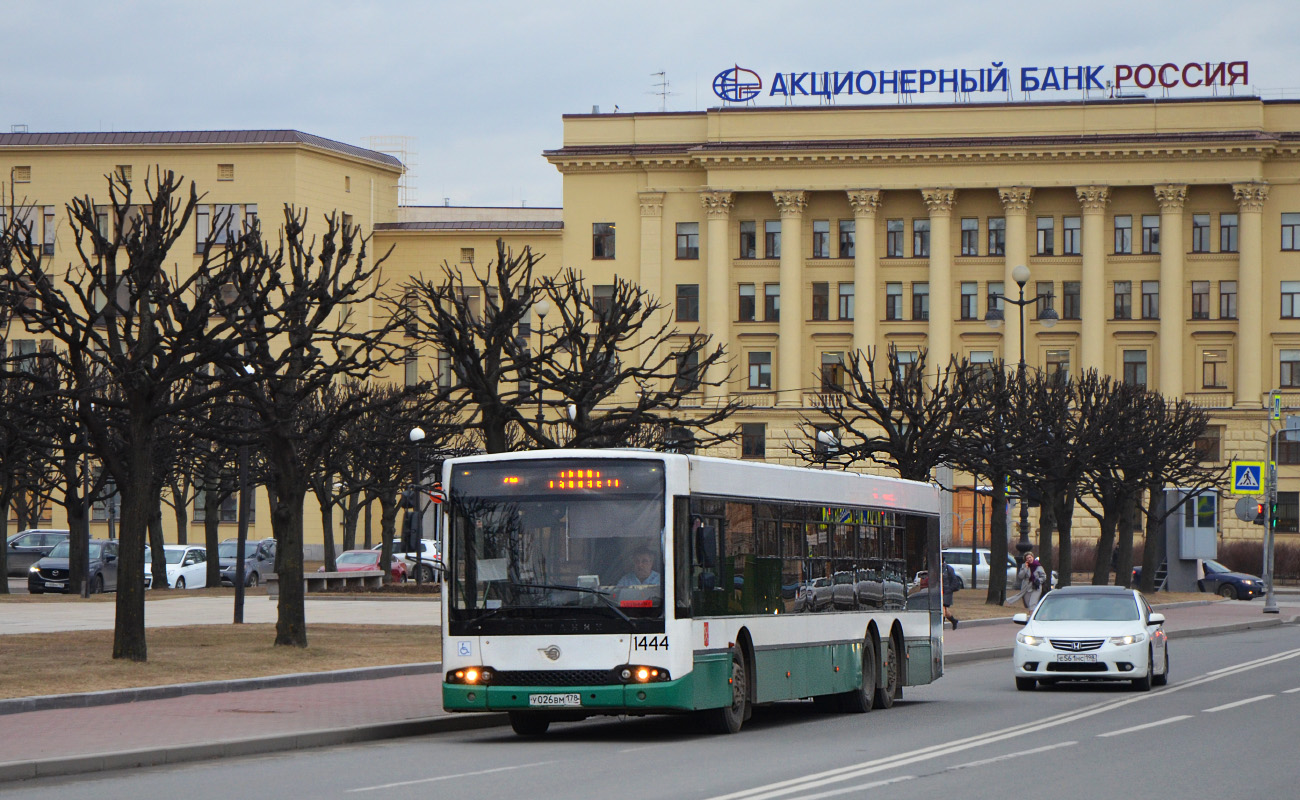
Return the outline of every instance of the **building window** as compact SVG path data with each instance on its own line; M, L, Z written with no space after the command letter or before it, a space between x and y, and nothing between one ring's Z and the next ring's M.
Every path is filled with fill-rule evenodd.
M929 219L915 219L913 222L913 250L912 254L914 258L929 257L930 229L930 223Z
M1158 254L1160 250L1160 219L1158 215L1143 215L1141 219L1142 225L1142 252L1146 254Z
M898 373L895 377L901 379L903 376L908 374L917 361L918 355L917 351L907 350L899 350L897 353Z
M973 368L973 374L977 376L987 375L991 370L994 358L993 351L970 351L969 361Z
M53 255L55 246L57 227L56 217L57 211L56 206L46 206L43 210L43 221L44 225L42 251L43 255Z
M1081 252L1081 218L1068 216L1063 218L1063 254L1069 256L1078 256Z
M842 282L838 284L838 318L841 320L853 320L855 312L855 284L852 282Z
M1142 305L1141 307L1142 319L1153 320L1159 318L1159 281L1141 281L1142 299Z
M695 284L678 284L676 288L676 318L678 322L699 322L699 286Z
M929 319L929 287L928 282L914 282L912 285L912 321L925 321Z
M812 285L812 320L817 321L822 321L829 320L829 282L814 282Z
M129 183L132 181L133 171L132 165L116 165L114 170L116 175L122 182Z
M340 221L341 223L341 230L345 232L352 230L353 226L353 215L346 213L342 213Z
M778 322L780 314L780 284L769 284L764 285L765 293L764 320L768 322Z
M1036 283L1036 318L1041 319L1048 310L1053 309L1054 301L1054 282L1050 281L1040 281Z
M765 458L765 423L741 423L741 437L742 445L741 452L742 458L755 458L760 459Z
M1114 217L1114 250L1115 254L1132 254L1132 216L1125 215Z
M817 259L825 259L830 257L830 224L829 220L814 220L812 224L813 237L812 242L812 258Z
M1280 386L1288 388L1300 388L1300 350L1281 350L1280 355Z
M1147 386L1147 352L1143 350L1124 350L1123 357L1124 383L1131 385L1143 387Z
M1046 371L1049 376L1058 373L1068 376L1070 371L1070 352L1068 349L1046 350Z
M1006 232L1005 223L1005 218L994 218L992 217L988 219L988 248L987 255L992 256L1001 256L1005 255Z
M1290 319L1300 318L1300 281L1281 281L1281 318Z
M437 385L440 390L449 390L453 384L453 374L451 357L449 353L443 352L438 354L437 379Z
M886 284L886 290L885 319L888 321L897 321L903 318L902 312L903 304L903 291L901 283L890 282Z
M855 258L855 246L856 224L855 220L840 220L838 224L839 232L839 258L844 259Z
M739 224L739 258L744 259L756 259L756 221L741 221Z
M235 176L234 173L234 166L231 162L226 164L217 164L217 181L233 181Z
M14 183L30 183L32 174L31 168L28 164L21 166L14 166L11 171L11 178Z
M1220 306L1219 315L1220 319L1237 319L1236 289L1237 281L1220 281Z
M473 265L474 261L475 252L474 248L462 247L461 250L460 262L463 264Z
M978 218L961 218L961 256L978 256L978 235L979 233Z
M419 368L418 355L415 350L408 350L405 355L404 364L404 385L409 387L419 384L418 366Z
M1004 295L1004 283L999 281L995 282L990 281L987 286L986 313L995 310L1002 311L1004 307L1003 299Z
M613 259L615 255L615 242L616 232L614 223L593 223L592 228L593 245L592 254L592 259Z
M765 223L765 258L770 259L779 259L781 251L781 224L779 220L767 220Z
M1220 214L1220 252L1233 253L1238 252L1238 214Z
M1284 429L1278 432L1276 443L1276 463L1284 465L1295 465L1300 464L1300 431Z
M1300 213L1285 213L1281 215L1282 233L1281 250L1290 251L1300 250Z
M1222 426L1207 426L1202 436L1197 439L1192 447L1199 452L1200 462L1219 462L1221 458L1221 452Z
M749 375L748 388L753 389L771 389L771 353L766 351L751 351L748 357Z
M1054 217L1037 217L1037 255L1054 255Z
M210 207L206 205L198 205L195 210L195 250L196 254L200 254L204 252L210 229ZM105 213L104 222L106 228L107 221L107 217Z
M903 220L899 219L887 220L886 227L886 257L893 258L899 258L903 257Z
M1202 351L1203 378L1202 389L1227 389L1227 349L1207 349Z
M1127 320L1132 318L1132 281L1114 281L1114 320Z
M679 393L687 393L697 390L699 386L699 354L697 350L676 354L676 375L674 383L674 390Z
M699 222L694 222L676 223L676 242L677 260L697 260L699 256Z
M753 322L756 318L756 305L755 284L739 284L738 320L742 322Z
M345 180L345 193L351 193L351 176L344 176Z
M612 285L594 285L592 288L592 305L594 314L600 318L607 318L612 311L615 293L615 287ZM697 305L696 315L698 318L698 307Z
M1191 319L1196 320L1208 320L1210 316L1210 281L1192 281L1192 298Z
M826 394L844 386L844 352L823 352L821 356L821 391Z
M960 319L965 320L973 320L978 318L978 282L962 282L960 285Z
M1210 239L1210 214L1193 214L1192 219L1192 253L1210 253L1209 243Z
M1081 312L1081 281L1063 281L1062 307L1061 318L1067 320L1079 320Z
M1278 491L1278 498L1275 531L1283 533L1295 533L1300 531L1300 492L1288 491Z

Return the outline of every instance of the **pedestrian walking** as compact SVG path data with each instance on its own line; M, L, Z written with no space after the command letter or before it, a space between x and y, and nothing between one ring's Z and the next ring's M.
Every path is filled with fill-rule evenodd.
M942 592L943 618L951 623L953 630L957 628L959 621L951 612L954 592L958 590L958 580L955 570L950 564L944 563L942 575Z
M1020 601L1028 609L1032 610L1037 604L1043 593L1043 589L1046 579L1045 572L1040 562L1032 552L1027 552L1017 572L1017 576L1020 592L1007 599L1007 605Z

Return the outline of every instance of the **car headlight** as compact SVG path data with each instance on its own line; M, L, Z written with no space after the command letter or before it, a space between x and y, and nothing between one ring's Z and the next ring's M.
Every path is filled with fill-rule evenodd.
M39 574L40 570L39 567L33 564L29 569L29 573Z
M1021 632L1016 635L1017 642L1031 646L1036 646L1045 642L1045 637L1034 636Z
M1145 641L1146 637L1144 633L1134 634L1116 637L1112 637L1108 640L1110 644L1119 646L1130 645Z

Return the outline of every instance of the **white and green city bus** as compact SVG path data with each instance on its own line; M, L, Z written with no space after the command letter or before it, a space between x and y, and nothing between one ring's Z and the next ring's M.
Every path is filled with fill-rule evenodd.
M443 596L443 703L450 712L507 711L516 733L542 734L551 722L597 716L701 711L720 732L739 731L753 705L811 697L821 706L857 712L890 707L904 686L929 683L943 674L939 580L908 595L906 578L938 562L940 537L939 489L928 484L859 474L637 450L568 450L527 452L451 459L444 465L445 580Z

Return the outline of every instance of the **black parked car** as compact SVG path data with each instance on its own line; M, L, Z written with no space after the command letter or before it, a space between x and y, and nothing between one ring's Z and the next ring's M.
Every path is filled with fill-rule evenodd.
M66 539L53 547L49 554L34 564L28 572L28 589L31 594L50 592L66 593L70 591L70 577L69 566L70 542ZM88 583L90 592L116 591L118 567L118 541L91 540L89 544Z
M12 535L8 538L6 546L7 554L7 577L21 577L26 576L31 566L46 555L60 542L68 539L70 533L66 530L44 529L28 529Z
M245 542L245 586L255 587L270 574L274 574L275 564L276 541L272 538L257 540L249 540ZM228 539L220 543L218 549L221 584L234 586L234 575L237 559L237 539Z

